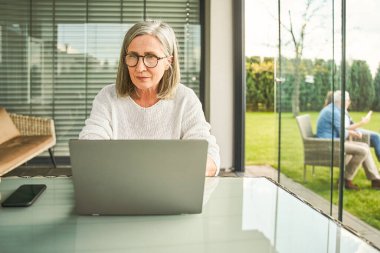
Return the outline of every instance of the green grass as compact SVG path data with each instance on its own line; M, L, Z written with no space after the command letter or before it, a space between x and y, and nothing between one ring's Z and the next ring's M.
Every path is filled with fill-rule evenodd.
M289 113L282 113L281 124L281 133L282 137L281 150L281 165L282 173L322 196L326 199L330 201L330 175L329 168L325 167L315 167L315 176L312 176L311 167L308 167L307 174L307 182L303 182L303 148L301 138L295 118ZM246 165L259 165L266 164L277 168L278 146L278 115L274 113L252 112L246 112ZM344 209L380 230L380 191L372 190L371 188L370 181L366 179L363 169L361 168L353 181L363 189L359 192L345 191L344 196ZM373 113L371 121L365 128L376 131L380 131L380 113ZM333 203L337 205L338 199L338 191L336 185L336 181L339 171L336 167L334 170L334 182ZM355 121L359 121L361 117L365 116L366 112L354 112L350 114ZM318 114L317 112L310 112L313 124L314 133ZM372 150L373 156L379 168L379 164Z

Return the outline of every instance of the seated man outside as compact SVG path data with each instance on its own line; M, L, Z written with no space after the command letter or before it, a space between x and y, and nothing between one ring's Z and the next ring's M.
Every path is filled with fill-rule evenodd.
M349 125L348 129L351 130L357 130L355 131L362 133L360 134L368 135L370 139L370 146L374 148L377 159L380 163L380 134L376 132L369 130L361 128L361 127L369 122L371 118L372 112L370 110L366 116L362 118L362 120L356 123L353 121L348 112L348 110L346 110L345 117L345 121L349 121ZM333 93L332 91L328 91L327 96L326 94L325 102L324 106L326 106L331 103L332 103ZM348 102L347 108L349 107L351 103L351 99L348 99L347 104Z
M345 141L345 154L353 156L346 165L345 170L345 188L351 190L359 190L359 187L351 182L355 176L360 165L362 164L368 179L372 181L372 188L380 190L380 177L368 145L364 143L352 141ZM340 134L341 109L341 91L339 90L334 92L334 103L330 103L321 110L317 124L317 137L322 138L339 138ZM361 138L361 133L348 128L350 123L346 120L345 135L346 140L349 136ZM349 104L349 95L347 91L345 94L346 100L346 111ZM334 116L334 122L333 119L333 114Z

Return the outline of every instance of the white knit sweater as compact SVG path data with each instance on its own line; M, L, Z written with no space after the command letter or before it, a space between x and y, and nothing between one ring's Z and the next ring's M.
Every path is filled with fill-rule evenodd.
M103 88L95 97L90 117L85 121L85 125L78 137L81 139L205 139L209 142L208 151L208 155L214 160L219 173L220 163L219 147L216 143L215 137L210 134L210 125L206 122L200 101L193 90L181 84L178 85L174 97L171 99L160 100L153 106L146 108L141 107L130 97L118 98L116 93L115 84L111 84Z

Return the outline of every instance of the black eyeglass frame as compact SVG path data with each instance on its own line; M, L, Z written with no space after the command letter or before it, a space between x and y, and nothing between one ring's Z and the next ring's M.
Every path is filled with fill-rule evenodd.
M142 55L135 54L130 53L132 54L127 53L125 57L125 64L129 67L136 67L138 64L140 58L144 59L143 60L143 63L145 67L150 68L155 68L158 64L159 61L163 59L168 57L169 56L159 57L157 56L152 54ZM156 64L153 66L148 66L145 62L145 57L149 57L153 57L157 59ZM127 62L127 56L132 56L137 58L136 64L134 65L128 65Z

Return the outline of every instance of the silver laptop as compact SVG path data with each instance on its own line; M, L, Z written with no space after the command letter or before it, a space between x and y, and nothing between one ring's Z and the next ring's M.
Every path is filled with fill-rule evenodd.
M75 194L75 209L78 214L101 215L149 215L166 214L201 213L202 207L208 144L206 140L70 140L69 145Z

